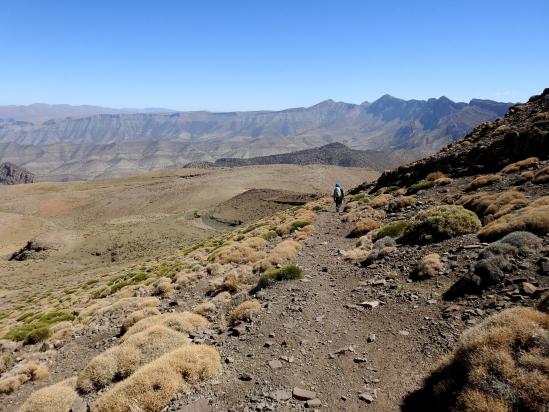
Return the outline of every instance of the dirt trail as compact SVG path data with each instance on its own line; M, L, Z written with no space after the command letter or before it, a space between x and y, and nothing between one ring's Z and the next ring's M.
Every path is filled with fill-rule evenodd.
M226 361L220 383L212 388L200 390L183 403L192 405L193 399L208 397L212 402L214 410L302 410L304 402L293 399L272 399L288 397L294 387L313 390L322 403L322 409L354 411L365 410L381 411L398 410L400 402L405 394L416 387L432 361L432 353L440 354L446 345L446 340L436 341L428 321L441 314L436 304L414 307L414 302L407 299L401 289L411 287L402 277L393 280L390 271L381 265L363 269L345 261L339 251L351 248L355 241L345 238L350 229L350 224L340 222L339 215L332 211L320 213L313 236L307 240L295 260L304 270L306 276L302 281L281 282L259 293L264 309L256 321L238 337L225 336L212 337L212 343L218 346ZM383 302L372 310L356 305L375 298ZM359 398L365 392L378 397L371 404ZM380 282L377 286L365 284L377 278ZM182 405L171 405L175 410ZM432 296L417 297L426 299Z

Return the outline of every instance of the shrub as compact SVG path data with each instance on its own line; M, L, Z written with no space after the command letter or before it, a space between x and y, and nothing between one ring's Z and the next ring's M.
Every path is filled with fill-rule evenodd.
M479 176L472 181L465 187L465 191L470 191L501 181L501 176L497 175L485 175L483 176Z
M368 195L362 194L364 193L360 193L350 197L349 202L356 202L360 204L365 203L363 204L367 204L369 200L367 196Z
M484 192L480 192L470 195L465 195L460 198L459 202L466 208L473 211L478 215L482 217L492 215L497 218L527 205L528 201L524 194L515 190L507 190L509 191L490 193Z
M254 271L263 271L273 266L280 265L294 258L297 252L301 247L300 243L294 240L289 239L283 241L276 245L266 258L259 262L254 267Z
M271 230L265 232L260 236L267 241L273 240L274 239L278 237L278 235L275 231Z
M73 387L74 383L74 379L69 379L47 387L34 391L26 400L17 412L36 412L40 411L55 412L65 412L70 410L72 406L79 397Z
M51 337L52 333L50 328L45 326L44 327L40 327L32 330L27 334L24 340L25 345L26 344L35 344L45 340Z
M439 254L435 253L424 255L418 263L413 273L413 278L420 280L431 278L436 276L442 271L443 267Z
M373 198L368 204L371 208L377 209L378 208L382 208L388 205L392 198L392 195L388 194L382 194Z
M406 194L409 195L415 194L421 190L426 190L431 188L435 185L434 181L429 181L425 180L427 181L422 181L412 185L408 187Z
M164 326L152 326L143 331L131 335L119 345L112 347L94 358L82 369L78 375L77 388L87 392L93 389L98 390L109 384L116 379L124 378L130 375L141 366L155 359L164 354L189 343L187 335L168 328Z
M0 394L9 394L16 391L24 384L29 381L34 381L46 379L49 377L48 367L42 364L28 363L22 367L18 373L12 376L0 380Z
M165 297L169 296L173 291L174 290L174 286L173 286L170 278L165 277L161 277L161 278L154 282L153 285L152 294L155 295Z
M290 264L284 266L280 268L272 268L268 270L260 277L259 282L256 289L260 289L268 286L273 283L277 281L300 279L303 277L303 272L301 268L294 264Z
M129 329L122 339L124 339L128 336L145 330L154 325L162 325L179 332L190 334L195 333L206 328L209 323L207 319L199 315L187 312L171 312L145 318L139 321Z
M400 210L406 207L415 205L416 203L416 197L414 196L399 196L391 200L391 201L386 209L390 212L395 212Z
M440 241L461 235L477 232L481 227L478 217L472 212L460 206L452 205L439 206L420 212L411 219L401 240L406 243L427 243Z
M388 236L395 239L399 238L403 235L406 230L408 226L408 222L404 220L398 220L385 224L375 235L375 240L380 239Z
M120 382L100 397L91 408L92 412L128 411L133 410L156 411L162 410L175 396L179 392L187 392L190 385L194 385L217 377L221 370L220 355L214 348L204 345L189 345L170 352L143 366L128 378Z
M438 179L446 178L446 175L443 173L439 171L429 173L425 178L425 181L431 181L435 182Z
M121 329L121 334L123 334L131 327L136 323L141 320L147 317L153 316L160 315L160 311L155 307L147 307L130 313L123 322Z
M545 235L549 230L549 205L543 204L542 198L528 206L505 215L486 225L478 234L479 238L483 241L491 241L496 240L511 232L518 231L528 231L540 235Z
M384 188L383 193L387 194L388 193L392 193L399 190L400 188L400 187L395 185L391 185Z
M508 165L501 170L501 173L505 173L505 174L517 172L524 169L534 165L540 161L537 157L531 157Z
M422 410L491 412L498 411L543 411L549 403L549 376L547 372L547 348L549 344L549 315L533 309L517 307L505 310L484 320L483 322L464 333L454 351L441 362L433 373L426 378L422 388L406 397L401 408L405 412Z
M36 343L51 336L51 332L50 327L55 324L64 321L71 321L75 318L74 315L61 311L48 312L31 314L30 313L21 318L22 325L21 325L10 331L5 335L5 338L19 341L23 341L27 344Z
M5 378L0 380L0 394L9 394L14 392L18 390L22 385L28 381L28 377L22 374L18 374L13 376Z
M216 255L213 255L213 259L223 264L235 263L239 264L252 263L257 261L264 257L264 253L259 250L266 246L267 242L263 239L258 237L254 237L240 243L233 243L223 247L218 250Z
M204 316L208 318L214 314L217 309L216 304L211 301L206 301L196 305L193 309L193 313L195 313L199 315Z
M256 299L243 302L234 309L233 309L229 315L229 320L231 324L244 321L251 321L253 317L259 313L261 309L261 305Z
M347 237L352 238L357 238L366 234L371 231L376 229L380 227L380 223L374 220L367 218L365 218L356 223Z
M445 186L451 184L453 181L454 180L448 177L443 177L435 180L434 181L435 185L438 186Z
M547 166L535 172L532 179L532 182L538 184L542 184L549 183L549 166Z

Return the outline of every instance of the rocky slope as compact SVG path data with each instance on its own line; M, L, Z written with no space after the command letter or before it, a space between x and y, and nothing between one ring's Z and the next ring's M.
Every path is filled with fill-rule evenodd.
M215 167L230 167L256 165L283 164L294 164L299 165L320 164L333 165L345 167L358 167L371 169L381 171L392 168L421 156L419 152L401 150L385 151L378 151L356 150L350 148L341 143L332 143L321 147L294 152L275 155L249 158L245 159L237 158L223 158L219 159L214 162L202 162L190 163L184 167L198 167L202 168Z
M33 183L36 179L35 175L30 172L29 171L19 167L16 165L9 162L4 163L0 164L0 184L10 185L17 184Z
M541 95L534 96L526 103L512 106L506 115L493 121L483 123L462 139L449 145L430 157L402 167L390 172L383 174L376 184L376 188L397 184L407 184L417 181L425 176L431 171L435 170L443 172L451 176L459 176L498 171L506 164L534 156L541 158L549 157L549 89L545 89Z
M380 150L397 148L409 150L434 151L464 134L481 121L490 120L504 113L510 104L479 100L458 104L446 98L406 101L386 95L372 103L356 105L329 100L310 107L275 111L217 113L201 112L180 112L168 114L102 114L89 117L48 122L40 127L19 122L0 122L0 158L21 164L51 179L104 177L144 170L183 166L186 162L211 161L224 157L245 158L270 155L319 147L329 143L341 142L354 149Z
M336 213L329 196L273 214L256 222L180 250L175 254L91 279L89 285L66 285L67 298L57 294L33 304L37 313L6 315L7 336L24 343L2 342L2 359L10 360L0 380L3 410L47 408L54 398L61 404L59 410L90 410L245 411L294 410L390 411L395 410L479 411L510 410L544 411L548 402L547 346L549 342L549 160L543 155L510 162L504 149L493 152L493 162L502 168L489 175L479 175L474 167L451 178L434 168L410 182L373 189L364 185L347 198L343 213ZM545 117L544 95L531 98L532 113L513 123L526 136L546 135L531 118ZM41 306L49 298L57 303L55 315Z

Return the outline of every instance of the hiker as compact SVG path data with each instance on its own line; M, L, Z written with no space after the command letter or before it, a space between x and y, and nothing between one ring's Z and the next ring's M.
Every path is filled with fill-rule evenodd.
M342 187L340 183L336 183L335 188L333 193L333 197L336 207L336 211L339 212L341 206L344 198L344 193Z

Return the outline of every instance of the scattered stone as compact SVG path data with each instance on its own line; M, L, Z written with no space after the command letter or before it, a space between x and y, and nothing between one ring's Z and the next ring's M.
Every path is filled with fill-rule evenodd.
M292 397L292 393L288 390L277 390L272 392L269 396L272 399L276 401L284 401L289 399Z
M376 339L376 335L374 334L369 334L367 338L367 342L371 342L370 343L375 341Z
M366 301L359 303L360 306L372 309L377 307L380 305L380 301L378 300L373 300L371 301Z
M267 348L268 348L274 345L275 343L272 341L266 341L264 345L263 346Z
M283 366L281 361L276 359L268 362L268 366L269 365L271 369L276 370L282 368Z
M239 376L239 379L242 381L249 381L253 380L253 377L251 375L244 373Z
M401 330L400 329L399 334L403 336L407 336L411 333L410 332L405 330Z
M178 412L211 412L212 408L209 404L207 399L199 399L191 404L183 406L178 409Z
M352 360L356 363L362 363L367 362L367 359L362 357L356 357Z
M537 291L537 287L532 284L528 282L522 282L521 287L523 292L528 295L532 295L536 293Z
M322 403L321 403L320 399L316 398L314 399L313 399L306 401L305 406L305 407L310 408L312 408L321 407Z
M316 398L316 394L315 392L304 389L297 387L295 387L292 393L294 398L304 401L311 400Z

